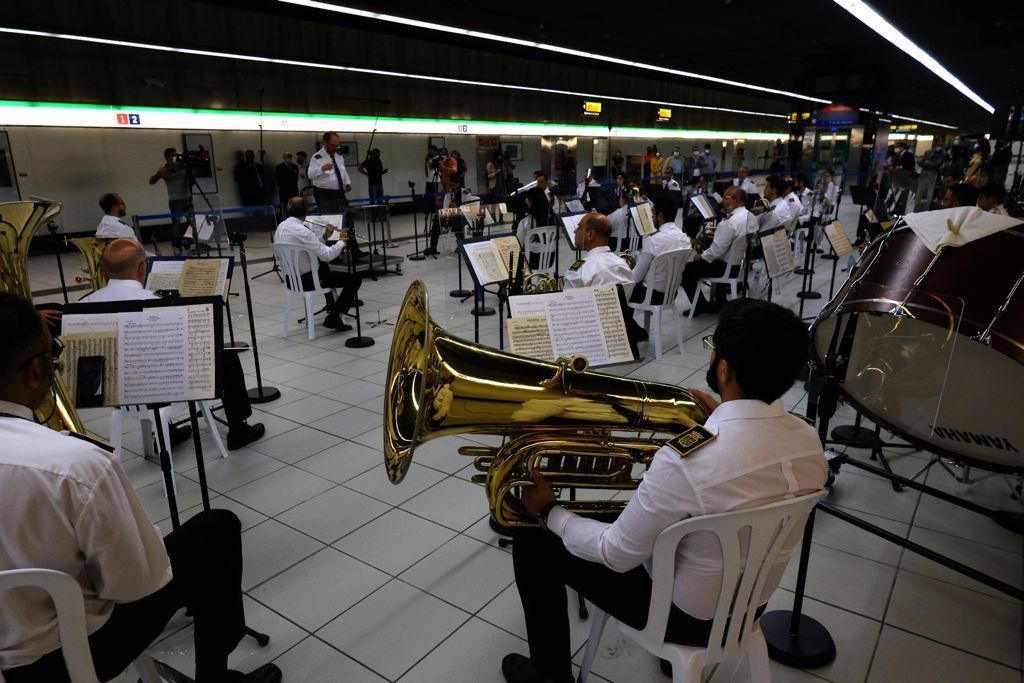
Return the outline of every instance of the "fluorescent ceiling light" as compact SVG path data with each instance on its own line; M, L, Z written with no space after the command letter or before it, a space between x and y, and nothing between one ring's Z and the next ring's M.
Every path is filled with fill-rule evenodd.
M864 108L860 108L860 111L871 113L878 115L881 117L886 116L890 117L894 119L930 125L948 129L955 129L956 126L905 116ZM881 120L889 122L891 120L882 118Z
M994 112L994 107L964 84L929 54L913 42L871 7L861 0L833 0L840 6L895 46L916 60L990 114Z
M634 98L547 88L452 78L433 75L425 75L314 62L274 58L251 55L185 48L71 34L0 27L0 33L4 33L56 39L191 55L312 68L445 83L579 97L602 100L669 106L688 109L721 112L784 119L789 118L784 114L779 114L738 109Z
M803 100L829 104L828 100L793 92L765 87L676 69L572 49L567 47L514 38L507 36L460 28L439 23L429 22L337 5L317 0L278 0L279 2L391 23L420 28L436 32L443 32L507 44L530 48L597 61L664 73L682 77L702 80L718 84Z
M386 117L178 108L0 100L0 126L31 126L73 128L109 128L125 130L152 129L179 130L258 130L288 132L320 132L327 130L349 133L387 133L432 134L462 136L486 135L521 136L570 136L682 140L776 139L780 133L656 128L608 127L604 125L565 124L504 121Z

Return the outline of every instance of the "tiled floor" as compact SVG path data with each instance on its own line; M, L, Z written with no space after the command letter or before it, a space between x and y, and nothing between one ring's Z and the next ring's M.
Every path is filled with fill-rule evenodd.
M218 457L204 428L204 452L214 505L233 509L243 520L248 623L272 636L266 649L247 638L232 657L232 666L247 670L270 660L280 664L287 681L500 682L499 660L508 651L526 652L524 628L509 557L487 525L484 493L471 480L473 464L455 451L462 444L494 442L484 434L452 437L424 444L402 485L388 483L381 458L383 391L392 327L363 325L376 344L363 350L344 347L345 336L319 328L313 341L294 323L289 339L282 339L282 285L271 275L250 282L263 381L282 390L280 400L257 406L255 420L267 425L267 437L225 460ZM884 542L826 514L818 514L804 610L827 626L837 643L838 659L824 668L802 671L771 664L775 681L1022 681L1022 603ZM896 493L881 479L848 466L840 473L829 500L898 535L925 544L1020 588L1022 584L1022 539L986 519L912 491ZM447 295L457 284L457 261L450 256L403 264L403 275L364 282L365 320L393 319L409 282L417 278L428 283L432 319L454 335L473 339L475 321L467 305ZM685 322L685 355L676 350L670 315L663 330L667 350L664 357L614 369L617 373L702 387L706 358L698 339L713 329L709 316ZM596 681L664 682L654 659L626 641L610 626L594 669ZM157 467L141 459L138 429L125 434L126 467L152 519L165 531L171 527ZM936 467L927 476L928 483L991 507L1021 510L1001 476L962 486ZM153 650L156 656L191 672L191 625L179 615ZM200 508L194 456L188 448L177 453L179 507L186 517ZM59 286L53 257L32 257L30 269L35 291ZM795 582L794 562L770 607L789 609ZM91 432L106 438L109 422L105 410L82 411ZM921 452L893 456L895 469L910 474L927 462ZM235 335L249 339L243 293L233 305ZM497 345L497 318L480 318L480 341ZM248 243L250 259L268 256L266 235L254 235ZM789 281L775 300L796 307L799 281ZM583 648L588 626L573 615L574 647ZM786 397L787 408L803 409L806 394L797 386ZM813 282L828 298L827 262ZM409 231L408 218L394 219L395 237ZM842 207L847 226L855 224L854 206ZM841 407L837 423L851 421L852 411ZM243 361L255 385L252 354ZM816 312L822 301L811 302L805 316ZM70 271L78 257L64 259ZM253 275L267 265L253 263Z

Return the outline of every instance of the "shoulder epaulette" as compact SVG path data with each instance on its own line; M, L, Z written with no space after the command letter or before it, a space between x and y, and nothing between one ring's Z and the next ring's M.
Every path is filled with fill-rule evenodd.
M110 453L113 453L115 449L112 445L105 441L91 437L87 435L69 431L68 434L71 437L98 447Z
M813 427L816 425L815 421L811 419L807 416L796 412L790 411L789 414L794 416L800 419L806 423Z
M313 158L318 159L322 158L320 153L317 153L313 155Z
M681 458L684 458L715 439L716 435L711 432L701 425L695 425L664 444L677 452Z
M585 262L585 259L580 259L576 261L570 266L569 265L569 270L574 272L579 271Z

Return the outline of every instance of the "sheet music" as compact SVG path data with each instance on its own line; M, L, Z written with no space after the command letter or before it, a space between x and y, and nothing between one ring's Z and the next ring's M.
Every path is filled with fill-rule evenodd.
M93 315L67 315L62 317L62 332L61 339L65 346L62 358L65 368L61 373L64 380L70 397L77 397L78 385L77 371L80 358L99 356L105 358L102 386L102 405L113 405L116 399L117 375L116 349L117 333L117 314L95 314Z
M507 324L511 351L515 354L537 359L553 360L555 357L553 352L547 318L543 316L535 317L515 317L507 319Z
M227 258L206 258L204 259L189 259L184 262L179 289L181 296L186 297L215 296L227 297L227 277L229 262Z
M560 217L562 223L569 242L573 249L577 248L575 241L575 231L582 219L588 214L584 213L578 214L567 214Z
M657 229L654 223L652 210L650 202L641 202L629 205L629 210L633 220L634 227L640 236L646 236L656 233Z
M836 256L841 257L852 253L853 247L840 221L836 220L824 228L826 236Z
M577 199L573 199L566 202L566 210L573 212L582 212L586 211L586 210L581 200Z
M775 278L789 274L794 270L795 266L794 258L787 233L783 228L766 234L761 234L760 241L763 249L766 268L770 277Z
M188 377L188 390L189 400L197 400L215 395L215 342L213 312L213 307L207 304L198 304L185 307L187 312Z
M117 385L119 403L138 404L188 400L187 311L180 307L164 308L118 314L117 356L121 370Z
M705 220L710 220L715 218L716 214L715 210L711 205L706 195L696 195L691 197L691 201L696 207Z
M506 236L504 237L498 237L491 240L497 249L501 262L505 269L506 273L506 278L515 271L522 248L516 236ZM524 259L524 274L529 275L531 272L528 262ZM510 253L512 256L513 269L511 273L508 271L509 259Z
M630 351L616 285L605 285L598 287L573 289L554 293L511 297L509 301L512 317L508 319L509 342L513 352L551 362L559 357L582 355L594 366L631 361L633 357ZM539 333L537 319L545 319L550 348L536 338ZM513 323L517 318L531 321L524 323ZM525 339L517 339L520 334L525 335ZM540 352L551 354L541 357Z
M145 288L152 291L178 289L180 284L182 271L184 267L184 261L180 260L157 260L155 259L151 261L151 269L147 276Z
M500 282L508 279L507 261L502 262L500 253L491 240L479 242L466 243L462 245L467 260L476 277L477 282L482 285Z

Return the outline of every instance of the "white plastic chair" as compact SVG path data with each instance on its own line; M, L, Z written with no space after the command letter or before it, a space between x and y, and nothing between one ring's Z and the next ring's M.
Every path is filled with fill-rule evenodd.
M527 227L523 247L527 254L528 263L530 255L536 254L539 258L538 267L531 269L535 272L540 272L555 276L555 253L557 246L557 228L553 226L538 226L528 228Z
M700 683L704 669L726 662L737 663L745 656L749 657L751 678L756 683L769 683L770 677L766 642L753 616L763 599L766 581L787 541L800 535L810 510L827 492L823 490L795 498L751 509L690 518L674 524L661 532L656 541L653 556L651 603L645 629L637 630L620 623L620 632L651 653L672 663L673 683ZM666 642L664 638L672 601L678 547L685 537L696 532L709 532L717 536L723 555L723 578L707 647L695 647ZM592 614L592 627L579 674L579 683L586 683L609 615L595 607Z
M334 289L322 288L316 273L318 258L314 251L297 245L275 243L271 245L278 263L282 265L286 275L286 297L284 311L282 336L287 338L289 333L289 322L293 297L301 295L304 302L305 317L309 340L315 339L315 328L313 300L329 293L336 298L337 294ZM312 270L313 288L308 290L303 289L300 267L300 263L308 264Z
M637 303L630 302L629 307L644 312L644 327L648 332L654 346L656 358L660 358L662 354L661 331L661 311L672 310L676 319L676 337L680 354L684 354L681 316L675 310L674 305L680 284L683 270L693 253L693 249L679 249L662 253L654 258L644 279L646 291L644 301ZM652 304L652 297L655 290L653 283L655 273L665 269L667 276L663 302L659 304Z
M52 599L57 616L57 624L63 657L72 683L99 683L89 648L84 603L80 586L68 575L59 571L47 569L16 569L0 572L0 594L12 589L25 588L34 588L46 591ZM143 683L162 683L150 656L144 651L132 664ZM0 671L0 683L5 679Z
M739 297L739 286L743 279L746 263L746 234L740 234L735 237L733 242L730 246L729 255L725 270L721 276L698 278L694 299L689 308L688 319L692 320L702 295L711 303L711 296L703 291L703 285L709 285L710 291L714 292L714 287L720 284L728 285L730 289L729 298L734 299Z

